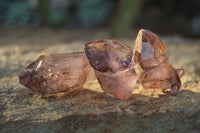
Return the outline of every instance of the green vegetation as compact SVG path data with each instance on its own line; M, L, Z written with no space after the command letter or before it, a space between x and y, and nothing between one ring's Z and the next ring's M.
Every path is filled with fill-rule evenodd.
M144 0L121 0L120 6L118 7L119 9L118 8L117 18L114 25L113 30L113 36L117 37L122 36L124 35L126 31L128 31L129 28L131 28L131 24L132 24L137 13L140 8L140 6L143 1Z

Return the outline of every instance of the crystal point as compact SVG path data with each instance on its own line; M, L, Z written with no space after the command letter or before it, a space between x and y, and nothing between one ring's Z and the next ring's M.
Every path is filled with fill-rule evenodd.
M90 65L84 52L76 52L72 53L54 54L46 56L41 56L35 61L30 64L22 70L19 74L19 82L25 86L29 88L34 92L38 93L44 96L46 96L54 94L61 92L70 92L75 90L81 87L87 80L91 79L95 79L95 75L93 69Z
M92 67L94 68L96 76L100 84L103 91L116 97L119 99L127 99L132 95L132 91L136 82L138 77L133 67L135 63L132 57L132 51L129 47L118 41L111 39L106 39L108 40L104 40L93 42L92 42L85 44L85 52Z

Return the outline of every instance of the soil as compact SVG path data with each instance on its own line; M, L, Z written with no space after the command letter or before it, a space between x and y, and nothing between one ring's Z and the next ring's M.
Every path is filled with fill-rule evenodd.
M186 132L195 133L200 132L200 43L200 39L190 39L181 37L176 35L170 36L161 36L166 46L167 54L172 65L176 68L185 68L185 76L181 79L183 84L178 96L170 96L170 90L163 91L158 89L145 89L137 82L131 98L127 100L119 100L109 95L103 93L97 81L92 81L87 83L78 91L68 94L61 94L54 96L44 98L34 93L29 89L20 84L18 80L18 74L20 70L43 54L70 52L83 50L83 45L87 42L108 38L110 38L109 31L104 29L88 30L70 30L62 29L58 30L46 28L32 29L4 29L0 30L0 133L15 132L23 132L38 133L49 132L47 133L62 132L111 132L115 133L122 132L153 132L151 133L160 132L164 133L173 132ZM118 39L133 48L136 35L137 32L133 30L131 35L125 38Z

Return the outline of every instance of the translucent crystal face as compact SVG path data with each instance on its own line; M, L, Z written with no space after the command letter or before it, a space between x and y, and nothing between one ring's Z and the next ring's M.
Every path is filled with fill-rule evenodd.
M141 29L138 34L137 38L136 39L136 44L134 49L139 53L141 54L141 60L145 60L155 57L160 57L158 56L167 54L165 52L165 47L162 41L157 35L152 32L148 30Z
M133 57L129 56L125 58L121 58L120 62L121 62L122 67L125 68L130 67L132 63L132 58Z
M19 75L19 82L22 84L26 86L28 83L29 85L30 80L30 76L31 70L30 72L28 71L24 71L24 70L20 72Z
M180 76L178 75L176 75L176 78L173 78L171 82L170 81L171 86L170 90L172 95L177 95L182 85L180 79L181 74ZM178 70L177 73L178 74Z
M141 40L145 40L151 44L155 51L154 54L155 56L163 54L165 54L165 48L164 44L160 38L154 33L148 30L143 30L141 31L142 37L143 39ZM146 42L144 41L142 41L144 42Z
M118 41L110 39L106 39L108 40L104 40L88 43L85 46L85 52L92 67L97 70L101 72L106 72L108 71L115 72L117 71L128 67L131 66L132 62L132 50L127 46Z
M181 87L181 85L177 85L179 86L172 86L170 89L172 95L177 95Z
M141 58L142 60L146 60L150 58L153 58L154 56L154 49L149 42L142 42L142 47L141 54Z

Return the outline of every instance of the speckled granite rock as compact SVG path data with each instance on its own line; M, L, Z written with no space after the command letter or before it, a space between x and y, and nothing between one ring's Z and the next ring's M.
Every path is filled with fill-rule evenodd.
M24 30L18 30L16 35L16 30L12 31L4 31L0 37L0 124L0 133L9 132L96 132L167 132L192 132L196 133L200 131L199 127L200 111L200 40L190 40L176 36L168 37L162 37L167 49L167 54L172 65L176 68L185 68L185 74L182 80L183 86L177 96L170 96L170 91L163 92L159 90L149 89L143 89L141 85L136 84L132 97L127 100L119 100L103 93L97 81L89 82L82 87L85 89L65 95L60 95L59 98L53 97L43 98L33 93L27 88L19 84L17 75L21 69L42 54L59 53L83 50L82 44L94 40L99 40L103 38L107 38L108 33L103 31L97 32L80 31L78 35L72 32L64 31L52 31L48 29L41 29L32 31ZM120 40L133 48L134 38L128 38ZM82 37L78 38L81 32Z

